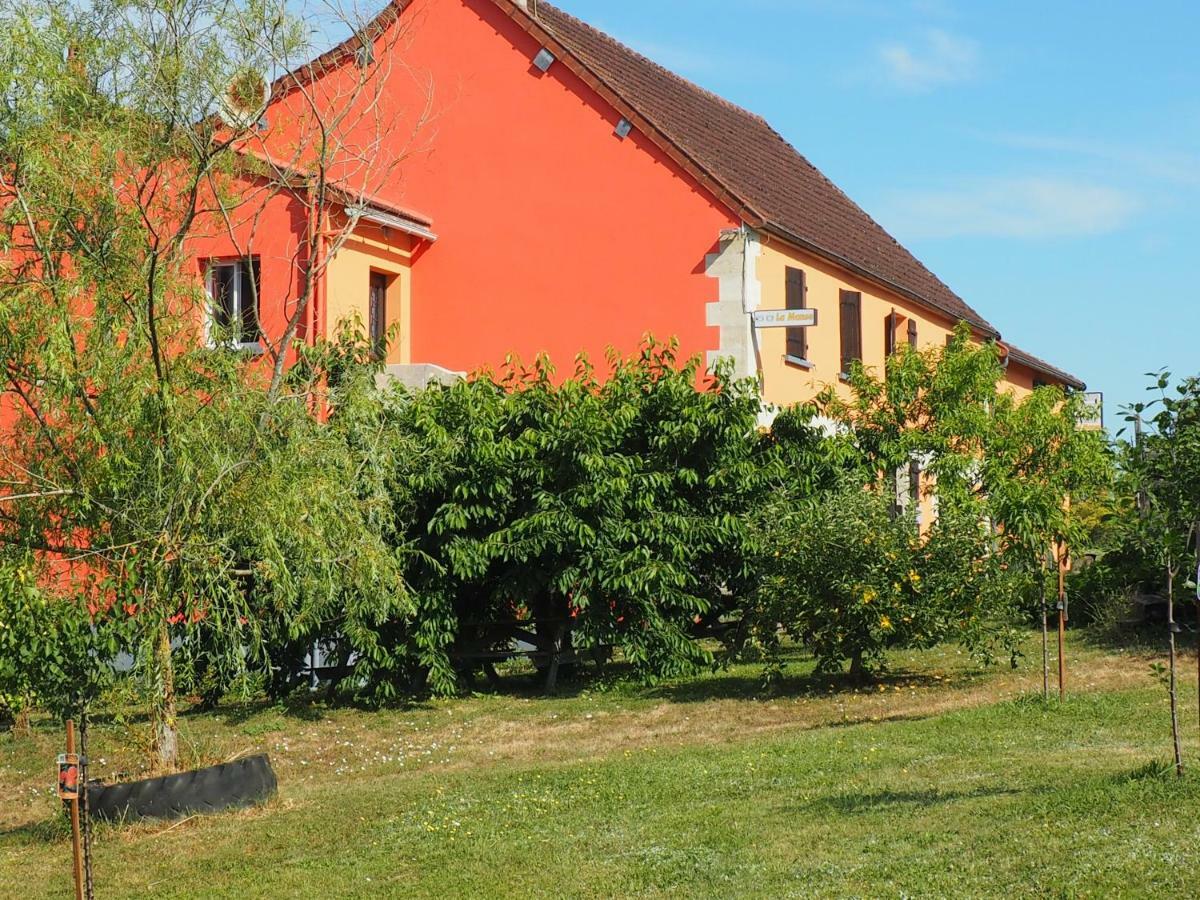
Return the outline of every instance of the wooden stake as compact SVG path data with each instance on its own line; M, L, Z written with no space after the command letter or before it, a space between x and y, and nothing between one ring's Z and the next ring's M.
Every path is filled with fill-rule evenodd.
M1193 533L1196 544L1196 558L1197 564L1195 578L1195 596L1197 623L1197 677L1198 699L1198 715L1200 715L1200 521L1193 525Z
M72 840L74 859L74 879L76 900L84 900L83 858L82 857L79 802L78 796L69 800L72 831ZM66 719L67 742L66 750L69 757L76 755L75 728L73 719Z
M1169 649L1169 693L1174 759L1177 775L1182 775L1184 770L1179 725L1177 699L1176 663L1176 633L1179 627L1174 618L1173 595L1175 572L1172 562L1168 559L1167 570Z
M1066 676L1065 655L1065 625L1067 620L1066 605L1065 574L1065 553L1060 543L1058 559L1058 678L1059 698L1060 702L1065 701L1065 680Z
M1045 569L1043 560L1038 573L1040 585L1041 623L1042 653L1043 695L1043 701L1048 700L1049 694L1049 670L1048 647L1048 611L1047 606Z

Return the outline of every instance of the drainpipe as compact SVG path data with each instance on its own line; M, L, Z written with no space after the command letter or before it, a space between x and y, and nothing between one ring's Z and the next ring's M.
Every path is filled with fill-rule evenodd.
M307 264L309 279L313 278L317 257L317 237L319 230L316 223L316 198L310 183L308 192L307 241L308 245ZM308 307L305 312L305 333L306 341L311 345L315 345L316 340L315 329L316 318L315 309L317 298L317 285L314 279L309 300Z

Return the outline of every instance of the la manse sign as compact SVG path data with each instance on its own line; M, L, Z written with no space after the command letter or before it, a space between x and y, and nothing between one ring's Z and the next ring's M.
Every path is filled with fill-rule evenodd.
M784 309L755 311L752 315L755 327L762 328L797 327L812 327L817 325L818 316L816 309Z

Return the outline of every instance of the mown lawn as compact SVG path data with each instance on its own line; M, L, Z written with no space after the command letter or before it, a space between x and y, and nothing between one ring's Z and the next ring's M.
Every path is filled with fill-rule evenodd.
M187 718L184 731L198 763L266 748L280 773L281 795L266 807L246 813L97 831L96 878L100 897L811 896L1194 896L1200 884L1200 777L1177 778L1161 771L1170 747L1164 692L1148 675L1148 657L1080 648L1072 651L1072 698L1063 706L1041 703L1035 670L979 672L952 650L897 656L893 678L869 689L836 689L797 675L770 692L762 691L754 671L737 669L656 690L619 684L581 689L564 697L480 696L379 713L317 707L236 707ZM0 896L69 896L69 845L48 822L54 803L42 790L58 738L45 724L31 738L0 737L0 809ZM109 769L132 766L139 725L98 727L92 753ZM1188 753L1200 769L1194 686L1183 691Z

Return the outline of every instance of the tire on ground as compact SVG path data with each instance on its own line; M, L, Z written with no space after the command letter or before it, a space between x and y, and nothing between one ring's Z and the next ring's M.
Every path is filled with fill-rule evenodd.
M88 786L89 811L92 816L111 821L140 818L171 819L199 813L211 813L234 808L244 808L263 802L277 791L277 780L267 756L263 754L220 765L173 775L133 782L108 785L93 783Z

